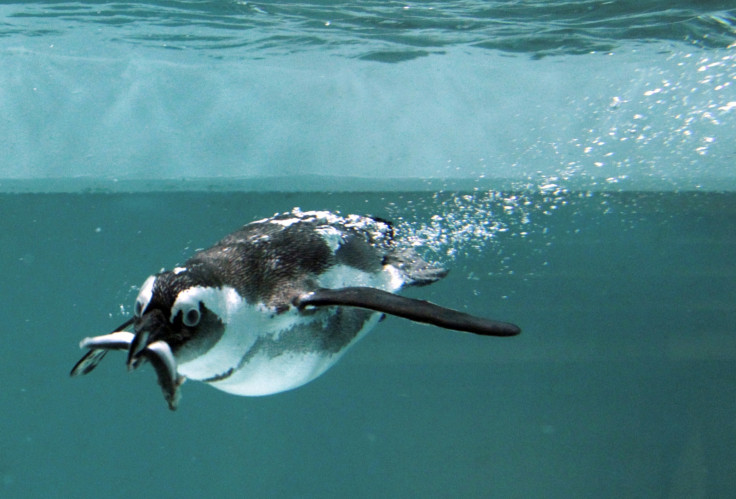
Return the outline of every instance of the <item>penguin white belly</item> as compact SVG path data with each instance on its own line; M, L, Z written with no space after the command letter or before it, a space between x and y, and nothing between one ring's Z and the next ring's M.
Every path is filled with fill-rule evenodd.
M225 378L220 380L203 380L214 387L229 393L245 396L259 396L273 394L293 389L308 383L321 375L340 359L352 344L356 343L377 324L382 314L373 313L355 338L338 351L333 353L328 351L299 351L287 349L274 357L270 352L260 352L254 355L245 363Z
M234 394L251 396L266 395L293 389L309 382L326 371L355 343L377 324L382 314L354 309L326 308L306 314L293 308L279 314L262 305L251 306L243 300L234 300L230 288L208 293L210 306L227 323L225 333L210 349L195 355L185 349L178 357L178 373L187 378L205 382L221 390ZM339 264L319 278L319 285L332 288L351 286L370 286L387 291L396 291L402 284L398 271L388 264L381 272L372 274ZM334 331L345 331L345 335L334 337ZM187 303L175 304L176 309L186 307ZM197 295L205 294L200 290Z

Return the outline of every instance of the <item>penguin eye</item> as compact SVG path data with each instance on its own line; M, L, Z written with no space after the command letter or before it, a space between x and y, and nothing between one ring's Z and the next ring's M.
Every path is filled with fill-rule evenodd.
M184 314L182 320L184 325L188 327L192 327L196 326L200 322L201 316L200 310L197 308L191 308Z

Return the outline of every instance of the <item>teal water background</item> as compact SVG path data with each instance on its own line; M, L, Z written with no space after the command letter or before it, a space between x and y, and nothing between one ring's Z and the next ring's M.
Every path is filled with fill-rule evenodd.
M0 7L0 265L3 270L0 363L0 497L730 497L736 487L736 140L736 12L731 2L481 1L449 2L267 2L172 0L117 3L89 1L4 2ZM522 326L518 338L482 338L387 318L326 374L298 390L263 398L236 397L187 381L178 412L167 410L150 367L127 374L122 354L111 353L91 375L72 380L67 374L80 355L79 339L109 331L128 318L139 286L149 274L174 266L241 225L295 207L377 215L394 221L403 238L452 270L445 280L407 294Z
M569 195L552 203L541 196L529 197L529 216L506 215L507 200L483 201L473 194L381 193L313 194L155 193L151 194L15 194L0 197L5 278L1 407L0 468L3 497L181 496L322 497L441 496L482 497L728 497L736 476L736 361L734 264L736 209L733 194L645 193ZM453 307L521 324L523 335L509 339L485 338L421 326L393 318L386 319L325 375L298 390L264 398L235 397L194 382L185 383L180 410L169 413L149 368L128 375L122 354L111 353L92 375L72 380L66 374L81 353L76 344L83 336L107 332L129 314L140 282L163 266L170 267L242 223L287 206L328 207L346 212L368 212L393 217L402 229L415 228L461 202L481 213L493 211L505 227L477 247L453 242L434 246L452 272L444 281L409 294Z

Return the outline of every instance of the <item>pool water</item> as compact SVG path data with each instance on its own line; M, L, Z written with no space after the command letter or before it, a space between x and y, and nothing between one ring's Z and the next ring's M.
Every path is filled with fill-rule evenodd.
M326 497L436 496L485 497L727 497L736 483L736 265L736 200L732 194L679 192L559 192L555 195L519 192L401 192L265 193L200 191L196 192L14 194L0 195L0 234L4 274L2 373L0 440L0 491L3 497L181 496ZM127 374L123 354L112 352L90 376L71 379L67 373L81 354L79 339L109 331L130 315L138 287L150 273L174 266L242 224L296 207L378 215L393 220L407 241L422 245L423 253L452 269L444 281L406 293L475 314L518 323L524 330L517 338L491 338L447 331L388 317L328 372L301 389L256 399L232 396L192 381L185 383L179 410L169 412L149 367Z

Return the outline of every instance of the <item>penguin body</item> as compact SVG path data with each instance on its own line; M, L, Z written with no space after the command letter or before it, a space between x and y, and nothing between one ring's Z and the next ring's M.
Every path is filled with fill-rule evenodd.
M109 334L82 340L81 347L91 349L72 369L72 376L91 372L109 350L128 350L128 368L135 368L145 360L153 364L170 409L176 409L179 385L187 378L205 382L220 390L239 395L266 395L296 388L321 375L388 313L431 324L488 335L508 336L519 333L517 326L474 317L425 302L395 295L402 287L426 285L445 277L447 271L420 258L412 249L401 246L395 239L392 224L378 218L351 215L343 217L327 211L294 211L249 223L209 248L196 253L182 266L150 276L143 284L135 303L134 317ZM133 332L123 331L132 326Z

